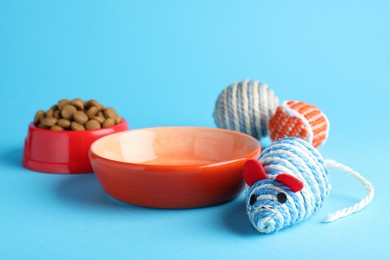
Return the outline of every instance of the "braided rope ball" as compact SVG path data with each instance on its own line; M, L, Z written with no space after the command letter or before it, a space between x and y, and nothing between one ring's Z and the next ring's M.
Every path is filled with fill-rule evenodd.
M217 127L227 129L238 131L248 134L258 139L260 139L268 135L268 126L270 118L273 116L279 103L279 101L273 90L266 85L257 81L245 80L233 84L225 88L220 94L217 100L213 115Z
M245 198L247 211L250 221L256 230L262 233L272 233L284 228L300 222L308 218L322 206L331 189L328 178L328 174L326 165L320 153L305 141L299 138L287 138L276 141L263 151L258 160L249 160L245 165L243 171L244 179L249 186L247 186Z
M270 138L274 141L288 137L299 137L309 142L316 148L325 142L327 138L329 130L329 122L324 114L316 107L307 103L298 101L285 101L277 108L275 113L269 123L269 128Z

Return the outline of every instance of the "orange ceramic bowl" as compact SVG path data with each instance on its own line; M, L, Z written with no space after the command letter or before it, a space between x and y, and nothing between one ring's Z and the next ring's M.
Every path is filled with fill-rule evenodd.
M241 192L244 185L241 170L246 160L259 157L261 149L260 143L251 136L238 132L222 129L194 127L161 127L126 131L109 135L101 138L92 144L90 150L90 156L91 164L99 182L107 193L114 198L127 203L148 207L165 208L189 208L213 205L225 202L234 198Z

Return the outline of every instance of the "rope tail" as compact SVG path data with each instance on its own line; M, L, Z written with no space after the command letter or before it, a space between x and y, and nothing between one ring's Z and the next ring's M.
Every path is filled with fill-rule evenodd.
M324 220L324 222L332 222L340 218L348 216L354 213L359 211L368 205L372 200L374 196L374 189L371 183L358 173L349 167L346 166L333 160L325 160L327 167L336 169L346 173L354 177L362 183L367 190L367 194L365 198L364 198L359 202L350 207L344 208L333 213L328 215Z

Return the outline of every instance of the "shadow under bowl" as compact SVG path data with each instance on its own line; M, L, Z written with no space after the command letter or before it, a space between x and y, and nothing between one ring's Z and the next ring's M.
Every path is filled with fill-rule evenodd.
M244 184L241 172L244 163L249 159L257 158L261 151L260 143L251 136L239 132L222 129L195 127L159 127L126 131L114 134L102 138L91 144L90 155L91 164L98 180L106 192L114 198L124 202L141 206L160 208L190 208L214 205L228 201L236 197L242 190Z

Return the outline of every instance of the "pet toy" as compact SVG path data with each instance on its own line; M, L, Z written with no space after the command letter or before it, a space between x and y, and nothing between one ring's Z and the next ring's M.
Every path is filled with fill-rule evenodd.
M244 166L243 171L243 176L247 185L245 198L247 211L250 221L255 229L262 233L271 233L276 232L284 228L298 223L308 218L314 213L321 208L326 198L329 194L331 187L329 181L327 168L335 168L345 172L357 178L366 188L368 192L367 196L362 200L351 207L340 210L328 216L325 221L330 222L334 221L339 218L347 216L362 209L372 201L374 194L374 190L371 184L358 173L354 171L350 168L331 160L324 160L318 150L314 148L311 144L299 138L285 138L275 142L263 151L258 160L248 160Z
M250 135L260 140L262 138L268 135L268 124L270 119L274 114L279 103L279 101L273 90L268 87L268 85L255 81L245 80L240 82L232 84L223 90L218 97L213 115L215 122L218 127L242 132Z
M315 106L299 101L285 101L277 108L275 113L269 121L269 129L270 137L273 141L288 137L299 137L309 142L316 148L325 142L329 131L329 123L326 116Z

